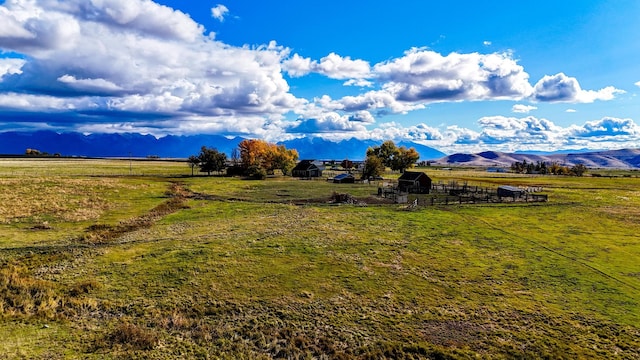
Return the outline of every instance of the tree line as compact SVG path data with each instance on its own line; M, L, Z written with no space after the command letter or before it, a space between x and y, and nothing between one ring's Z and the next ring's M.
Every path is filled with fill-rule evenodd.
M296 149L288 149L283 145L279 145L256 139L245 139L239 143L237 148L232 151L230 160L225 153L206 146L201 147L199 154L190 156L187 161L192 171L192 177L196 168L200 171L209 175L215 172L219 174L226 170L228 175L241 175L256 179L264 179L268 175L272 175L278 170L284 175L288 175L295 166L300 156ZM382 175L386 168L402 172L416 164L420 156L414 148L397 147L393 141L389 140L378 146L368 148L362 172L362 178L365 179ZM342 160L341 165L344 169L351 170L355 162L348 160Z
M585 165L581 164L577 164L571 167L561 165L555 162L550 164L542 161L535 162L528 162L525 159L521 162L515 162L511 164L511 170L516 173L531 174L540 174L563 175L583 176L587 169Z

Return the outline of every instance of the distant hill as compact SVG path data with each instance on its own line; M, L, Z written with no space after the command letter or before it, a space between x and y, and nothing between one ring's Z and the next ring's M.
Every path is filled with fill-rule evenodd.
M490 151L473 154L455 154L444 157L435 161L434 164L444 165L487 166L508 167L515 162L521 162L525 160L528 162L544 162L551 163L555 162L568 166L579 164L594 168L617 168L621 169L632 168L640 168L640 149L625 149L621 150L602 151L592 152L564 153L558 153L545 155L522 153L506 153Z
M130 133L120 134L94 134L86 135L79 133L58 133L50 131L39 131L35 132L6 132L0 133L0 154L10 154L17 155L24 154L27 148L35 149L52 154L58 153L64 156L111 157L121 157L132 156L136 157L157 156L165 158L185 158L191 155L197 154L202 146L213 147L229 155L242 139L238 137L232 138L216 135L168 136L156 139L154 136ZM295 149L300 153L300 158L313 159L336 160L348 159L353 160L363 160L368 147L380 145L380 142L353 139L337 142L333 142L319 138L304 138L282 142L288 149ZM445 154L435 149L415 143L407 142L399 142L398 146L414 147L421 156L421 160L429 160L441 158Z

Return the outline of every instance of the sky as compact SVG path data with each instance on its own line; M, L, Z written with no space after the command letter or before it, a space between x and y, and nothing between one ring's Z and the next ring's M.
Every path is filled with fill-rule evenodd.
M167 135L217 134L278 141L318 136L333 141L347 139L413 141L449 153L461 152L640 148L640 40L640 0L437 1L414 0L392 2L373 0L274 1L80 0L0 0L0 132L46 130L89 133L141 133L161 137Z

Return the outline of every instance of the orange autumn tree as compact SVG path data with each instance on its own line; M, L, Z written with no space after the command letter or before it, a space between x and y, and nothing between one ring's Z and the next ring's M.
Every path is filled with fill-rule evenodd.
M278 145L257 139L245 139L239 143L238 148L239 148L241 165L244 169L247 175L256 178L265 178L267 174L273 174L276 169L281 170L284 176L294 167L299 155L295 149L288 149L283 145Z

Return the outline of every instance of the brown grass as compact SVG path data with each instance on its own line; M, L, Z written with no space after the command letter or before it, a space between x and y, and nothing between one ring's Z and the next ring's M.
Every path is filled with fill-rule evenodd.
M117 191L128 185L123 184L115 179L104 178L94 179L84 179L62 178L32 178L28 180L11 178L5 179L0 179L0 223L6 224L19 221L25 218L33 218L37 221L42 218L51 217L65 221L77 222L96 219L108 209L110 205L102 194L109 191Z
M101 345L101 347L111 347L114 345L122 345L123 347L135 350L151 350L156 346L159 340L158 336L151 329L124 321L117 325L115 329L111 333L106 336L105 340Z
M29 275L27 270L23 267L12 265L8 265L0 269L0 314L13 316L18 315L36 315L46 317L53 317L59 309L61 303L61 299L54 289L54 284L47 281L36 279Z

